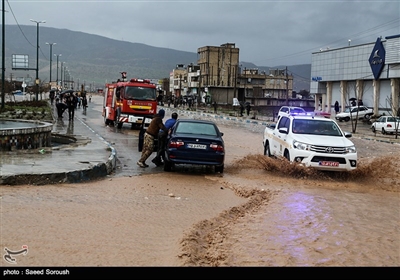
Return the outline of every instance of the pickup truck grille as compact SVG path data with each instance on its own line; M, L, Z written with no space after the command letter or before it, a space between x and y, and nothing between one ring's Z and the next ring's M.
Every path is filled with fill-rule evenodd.
M346 152L345 148L344 147L340 147L324 146L320 146L312 145L311 147L311 151L317 152L319 153L336 154L345 154Z
M337 157L320 156L316 156L312 158L311 162L315 162L317 163L323 161L328 161L339 162L339 164L346 164L346 160L345 158Z

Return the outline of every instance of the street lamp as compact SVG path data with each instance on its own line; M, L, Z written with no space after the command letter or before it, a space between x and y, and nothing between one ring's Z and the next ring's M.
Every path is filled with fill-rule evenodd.
M55 43L50 43L46 42L46 44L50 46L50 72L49 83L51 87L52 75L51 75L52 73L52 46L57 44Z
M59 56L62 56L62 54L55 54L53 55L57 57L57 74L56 79L57 89L59 84L58 82L58 78L59 64Z
M66 87L67 79L66 80L67 75L68 67L64 65L62 68L63 68L62 71L63 71L62 82L62 86L65 91ZM66 63L65 61L64 64Z
M46 22L45 20L41 21L37 21L30 19L30 21L35 22L37 26L37 50L36 67L36 82L35 80L36 86L36 101L38 100L39 90L39 25L40 23L44 23Z
M64 90L63 85L63 69L64 71L63 67L64 69L63 64L66 62L61 62L60 78L61 82L60 85L61 83L61 89Z

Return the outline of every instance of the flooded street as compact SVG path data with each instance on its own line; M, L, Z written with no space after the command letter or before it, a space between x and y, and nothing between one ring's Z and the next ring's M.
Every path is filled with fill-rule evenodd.
M353 173L329 173L319 172L263 155L262 138L263 127L259 125L232 124L221 121L219 125L224 135L226 147L225 174L216 174L206 169L179 169L173 172L160 172L160 167L150 166L147 174L115 177L111 176L102 180L77 184L64 184L40 186L27 185L19 186L1 186L1 246L16 250L25 245L29 246L29 254L17 257L17 266L379 266L400 266L400 164L398 160L400 154L398 145L352 137L358 150L359 168ZM3 266L11 266L3 260Z

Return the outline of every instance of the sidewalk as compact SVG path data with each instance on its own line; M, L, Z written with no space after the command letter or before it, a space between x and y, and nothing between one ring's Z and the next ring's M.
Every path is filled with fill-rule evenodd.
M0 159L0 185L40 184L63 183L74 183L91 180L105 176L111 173L115 169L116 163L116 152L114 148L82 121L79 117L75 116L74 121L64 121L56 120L53 126L52 135L67 136L77 141L71 144L59 144L37 150L21 150L9 152L2 152Z

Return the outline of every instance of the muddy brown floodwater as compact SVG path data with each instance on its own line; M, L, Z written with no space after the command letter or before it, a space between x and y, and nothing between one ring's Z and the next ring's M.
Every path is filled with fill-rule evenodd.
M23 245L29 246L29 254L16 256L17 263L11 266L400 266L400 248L399 145L352 138L358 149L360 165L356 171L349 173L328 173L314 171L282 160L268 158L262 155L262 127L255 126L231 125L221 122L220 127L223 132L226 145L226 167L224 175L216 174L205 168L183 169L174 172L126 177L111 177L97 181L78 184L1 186L1 247L19 251ZM3 259L2 266L10 266Z

